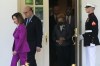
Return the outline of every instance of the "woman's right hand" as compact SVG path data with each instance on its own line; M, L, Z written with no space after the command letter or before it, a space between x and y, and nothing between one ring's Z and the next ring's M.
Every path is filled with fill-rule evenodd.
M13 51L13 55L16 55L18 53L15 51Z

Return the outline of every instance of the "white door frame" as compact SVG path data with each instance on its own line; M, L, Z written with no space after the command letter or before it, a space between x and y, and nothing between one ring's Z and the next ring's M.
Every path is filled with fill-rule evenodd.
M76 66L82 66L82 42L80 42L80 38L79 37L82 31L81 30L82 27L80 26L82 25L81 20L81 0L77 0L75 1L76 3L76 7L75 5L76 12L75 10L76 16L75 20L76 18L75 22L76 20L77 25L76 23L77 30L76 33L77 37L76 42Z

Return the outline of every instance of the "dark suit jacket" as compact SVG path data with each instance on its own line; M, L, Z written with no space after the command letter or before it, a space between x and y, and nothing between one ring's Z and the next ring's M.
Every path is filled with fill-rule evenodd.
M55 52L55 43L52 38L53 31L55 26L57 23L56 19L55 19L54 15L51 15L49 18L49 44L50 52ZM49 53L52 54L54 53Z
M42 47L42 43L41 45L42 41L42 33L43 35L42 30L42 23L40 19L36 16L34 15L30 21L29 24L28 23L26 29L27 27L27 39L29 43L30 48L32 51L33 47L34 45L35 47L33 48L38 47ZM26 18L25 21L25 25L27 21L27 20Z
M52 36L54 41L56 42L57 39L58 41L60 37L64 37L65 39L65 40L61 46L72 45L73 44L72 39L72 32L69 24L65 24L62 29L62 31L60 30L60 26L57 24L54 29L53 36ZM60 45L58 43L55 44Z
M74 32L74 29L75 29L75 16L74 15L71 15L70 28L71 28L73 35L73 36L75 32ZM66 20L67 21L67 20ZM68 22L67 23L68 23Z
M52 37L51 37L55 26L57 23L56 19L55 19L54 15L51 15L49 18L49 33L50 37L49 35L50 41L51 43L52 41Z

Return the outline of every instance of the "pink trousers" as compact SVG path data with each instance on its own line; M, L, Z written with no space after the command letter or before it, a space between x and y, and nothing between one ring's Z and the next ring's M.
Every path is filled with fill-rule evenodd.
M20 65L25 65L25 63L27 60L27 53L18 53L15 55L13 55L11 63L11 66L17 66L17 63L20 59Z

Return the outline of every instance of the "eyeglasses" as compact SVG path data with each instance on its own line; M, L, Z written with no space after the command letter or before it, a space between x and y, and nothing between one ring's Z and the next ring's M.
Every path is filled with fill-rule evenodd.
M27 14L29 12L24 12L22 13Z
M24 12L22 13L26 14L31 10Z

